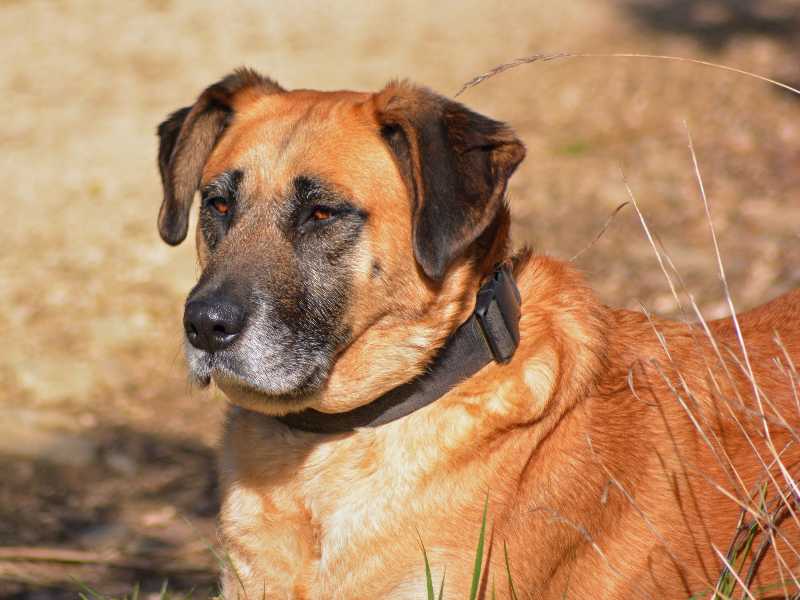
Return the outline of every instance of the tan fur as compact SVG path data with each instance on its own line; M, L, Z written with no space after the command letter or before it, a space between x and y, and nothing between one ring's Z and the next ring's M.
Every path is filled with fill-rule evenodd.
M220 384L234 402L223 434L221 539L233 561L223 579L225 598L425 598L424 543L437 588L446 570L444 598L468 597L484 501L489 492L485 558L480 597L510 598L504 547L518 598L573 598L687 598L713 585L722 566L712 547L726 551L741 511L734 498L746 497L769 465L777 481L786 483L768 447L783 451L799 421L791 383L774 362L789 363L773 339L778 334L791 359L800 364L800 291L791 292L739 318L756 382L770 403L764 409L770 420L768 441L742 361L742 351L730 319L708 324L717 352L700 326L674 323L604 306L570 264L525 250L510 260L522 296L521 345L507 366L492 363L429 406L386 425L330 436L297 432L268 416L289 410L235 386ZM251 87L234 99L235 118L203 167L202 184L228 169L248 166L243 187L263 200L251 218L266 215L290 179L307 171L326 175L359 200L370 215L352 283L359 292L346 317L354 335L339 353L328 384L305 405L333 414L359 406L420 373L439 347L471 313L479 284L508 251L508 214L504 205L497 214L495 239L480 251L473 245L451 263L441 283L431 282L414 260L408 185L379 134L376 114L397 102L413 102L414 88L395 83L379 95L302 91L262 96ZM754 589L776 582L798 566L797 557L787 549L781 575L771 550L762 561ZM781 455L784 466L796 478L800 450L794 443ZM247 239L236 248L243 254L272 251L262 239ZM781 525L796 547L798 529L789 517ZM379 258L384 270L379 278L370 280L370 263ZM202 235L197 236L202 266L210 259ZM703 439L693 419L723 459L719 460Z

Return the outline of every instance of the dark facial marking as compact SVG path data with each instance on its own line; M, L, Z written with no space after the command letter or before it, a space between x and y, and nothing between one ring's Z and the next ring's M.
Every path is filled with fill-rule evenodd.
M370 272L371 278L375 279L381 275L383 268L381 264L378 260L374 260L371 266Z
M318 179L308 176L299 176L295 180L289 195L290 219L299 235L303 236L314 233L341 221L349 222L353 225L359 225L366 220L366 213L355 206L345 193L337 190Z
M201 190L202 197L200 211L201 230L212 253L230 228L237 216L239 188L244 174L241 170L233 170L222 174L216 179L210 183Z
M305 334L307 343L314 344L313 337L320 345L341 344L348 338L344 332L337 333L339 323L348 303L352 277L349 261L359 240L367 216L345 192L317 178L306 176L297 177L287 195L286 212L279 218L280 226L295 255L296 281L276 297L276 307L282 320L294 331Z
M232 171L219 176L202 190L201 231L212 250L234 248L237 236L243 236L264 247L253 251L247 261L235 260L235 268L229 269L225 262L234 255L218 253L209 263L192 295L198 297L215 287L228 297L235 298L245 307L250 319L240 335L257 351L263 346L266 360L278 360L278 370L291 379L292 395L307 394L324 384L337 355L348 343L352 334L344 318L352 301L353 262L367 217L348 190L317 177L303 176L289 182L287 188L272 191L267 199L251 198L242 185L243 172ZM257 372L259 367L236 355L237 348L234 342L229 353L221 352L222 360L243 360L241 374L255 385L261 380ZM262 207L257 216L248 214L254 205Z

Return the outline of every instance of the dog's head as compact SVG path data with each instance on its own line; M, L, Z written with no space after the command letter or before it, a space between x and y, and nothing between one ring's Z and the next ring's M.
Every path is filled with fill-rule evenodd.
M196 241L203 275L187 299L184 321L188 361L192 379L204 386L213 378L232 400L252 409L276 415L311 407L327 412L343 411L365 403L419 373L438 347L470 315L478 285L507 253L509 219L504 197L507 180L524 156L523 146L507 127L425 89L397 82L376 93L288 91L250 70L240 70L205 90L194 105L175 112L160 127L159 165L165 194L159 217L159 234L172 246L185 240L194 192L202 192Z

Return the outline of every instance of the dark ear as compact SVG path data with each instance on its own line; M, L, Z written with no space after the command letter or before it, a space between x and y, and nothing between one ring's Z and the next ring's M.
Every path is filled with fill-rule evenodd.
M377 96L378 119L382 133L395 158L414 202L412 239L416 260L430 279L441 281L448 266L478 238L492 222L503 199L507 181L526 153L523 146L507 125L476 114L460 104L435 94L429 90L403 83L390 85Z
M172 114L158 129L160 144L158 159L164 194L158 220L159 232L163 240L172 245L180 244L187 235L189 213L194 193L199 186L202 170L219 138L224 131L234 110L234 99L245 89L251 89L260 95L278 93L283 91L276 83L248 69L239 69L219 82L207 88L193 106L181 109Z

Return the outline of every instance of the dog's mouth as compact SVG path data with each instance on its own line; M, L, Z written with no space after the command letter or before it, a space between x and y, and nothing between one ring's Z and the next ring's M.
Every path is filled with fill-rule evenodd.
M201 387L206 387L213 381L231 400L247 408L277 414L301 410L311 403L326 384L332 366L331 353L323 348L305 349L296 344L265 344L243 335L236 343L225 349L213 352L197 348L186 339L186 353L191 380Z

